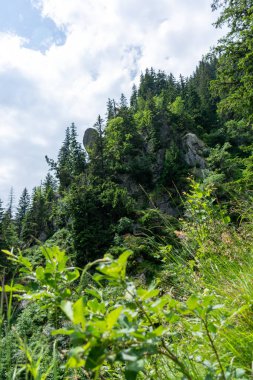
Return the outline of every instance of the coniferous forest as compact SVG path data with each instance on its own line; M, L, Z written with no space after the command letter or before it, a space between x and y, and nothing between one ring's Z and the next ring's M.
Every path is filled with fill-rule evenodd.
M15 209L11 192L7 208L0 201L0 273L1 285L0 308L0 379L48 380L77 379L176 380L253 379L253 371L253 129L253 0L214 0L211 7L219 13L215 27L227 26L228 32L208 54L202 58L191 76L175 78L173 74L148 68L141 75L139 84L133 87L130 100L123 93L118 100L108 98L106 118L100 117L84 132L83 145L79 143L75 124L68 126L56 160L46 156L49 171L46 178L30 193L25 187Z

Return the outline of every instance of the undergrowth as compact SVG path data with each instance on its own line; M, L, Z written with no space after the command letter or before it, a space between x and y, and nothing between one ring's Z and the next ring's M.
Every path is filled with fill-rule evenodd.
M128 379L187 379L192 380L231 379L252 379L253 328L252 313L253 285L253 249L251 219L250 211L237 225L231 222L226 209L220 207L213 195L213 189L192 181L191 190L185 197L185 215L178 225L173 238L171 233L173 225L162 225L162 231L169 230L168 240L154 239L147 234L149 247L153 244L155 256L153 263L159 262L159 269L151 279L138 280L138 272L132 277L127 276L126 268L128 260L133 265L136 253L124 249L124 241L120 250L112 249L110 254L89 264L83 269L72 266L67 255L57 247L45 247L40 249L44 258L38 266L32 258L21 253L4 252L17 269L18 275L8 286L2 280L1 313L0 373L2 379Z

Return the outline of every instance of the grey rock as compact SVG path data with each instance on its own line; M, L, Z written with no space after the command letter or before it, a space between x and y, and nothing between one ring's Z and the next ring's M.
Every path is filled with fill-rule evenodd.
M127 189L128 193L133 196L138 196L140 193L141 189L138 183L132 179L130 175L126 174L122 174L118 176L120 177L119 178L122 186Z
M171 199L167 193L162 193L158 195L157 195L153 202L155 205L162 213L167 214L173 216L178 216L179 212L177 208L173 207L171 204ZM152 206L151 204L150 206Z
M152 165L153 181L155 183L158 181L163 171L164 167L164 162L165 158L166 150L165 148L160 148L156 153L156 158L154 164Z
M170 141L171 143L172 137L172 127L166 124L162 126L159 131L159 137L160 143L163 148L166 148L168 145Z
M83 139L83 144L84 146L87 151L92 148L96 141L98 136L98 133L96 129L92 128L89 128L85 131Z
M198 138L195 134L191 133L187 133L183 138L182 142L183 148L183 156L185 161L189 166L198 168L203 169L206 167L206 163L204 157L203 159L205 149L205 145L203 141Z

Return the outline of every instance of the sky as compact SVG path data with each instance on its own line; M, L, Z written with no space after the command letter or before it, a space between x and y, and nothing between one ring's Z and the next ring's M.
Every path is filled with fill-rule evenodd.
M147 68L161 69L168 73L172 72L177 77L180 73L185 76L191 75L202 55L207 53L222 35L222 31L215 29L212 25L218 15L211 12L210 0L0 0L0 147L0 197L6 204L12 186L17 202L24 187L30 190L44 179L48 170L44 155L55 159L64 139L66 129L72 122L76 123L80 141L86 128L93 126L98 114L105 115L107 98L119 99L121 92L129 97L133 83L138 83L140 74Z

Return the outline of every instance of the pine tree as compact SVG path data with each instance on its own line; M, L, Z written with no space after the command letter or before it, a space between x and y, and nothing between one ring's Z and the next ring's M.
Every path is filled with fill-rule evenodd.
M126 96L122 93L120 99L120 109L125 108L127 108L127 100Z
M19 237L21 236L22 229L26 214L28 212L30 204L30 197L27 188L24 188L24 189L19 200L16 214L15 219L16 224L17 228L17 232Z
M84 173L85 172L86 164L86 157L85 152L81 145L77 140L77 132L76 127L74 123L73 122L70 128L70 158L69 156L70 162L69 161L72 178Z
M65 138L62 146L59 152L57 162L53 160L46 157L46 160L50 167L50 169L54 171L57 179L59 180L59 191L62 192L67 189L68 189L74 179L85 172L86 164L86 157L85 152L81 145L77 140L77 134L76 127L73 122L72 125L66 129Z
M2 221L4 213L3 202L0 198L0 224Z
M138 94L136 85L134 84L132 88L132 92L130 100L130 105L136 113L138 105Z
M56 175L59 181L60 185L60 190L62 190L66 188L70 185L71 181L71 174L70 153L70 146L71 144L70 129L68 126L66 129L64 142L59 152L57 162L57 168Z
M253 22L253 4L252 0L214 0L212 6L214 10L220 9L221 13L216 23L216 27L220 27L226 25L230 28L227 35L219 41L216 52L219 56L218 63L217 78L212 84L213 93L219 95L221 99L218 107L219 113L228 119L244 120L249 126L253 121L253 93L252 89L253 77L253 51L252 44L253 38L252 34Z
M104 148L104 120L100 117L102 116L98 115L97 121L94 126L98 133L97 138L97 140L95 146L93 150L93 166L94 174L103 177L105 176L105 169Z
M11 221L13 216L13 212L14 196L14 192L12 187L10 190L8 203L6 212L9 213L9 214Z
M107 117L107 121L108 121L113 118L116 117L117 109L116 104L114 99L110 99L109 97L107 104L107 111L106 115Z
M13 189L12 187L10 193L9 197L9 201L6 210L2 211L1 229L0 238L0 249L11 249L17 246L18 242L18 237L15 223L13 219L13 204L14 200Z
M28 245L34 243L34 239L45 240L47 236L47 217L48 217L46 201L42 186L38 186L33 189L30 206L24 218L23 223L21 234L21 239Z

